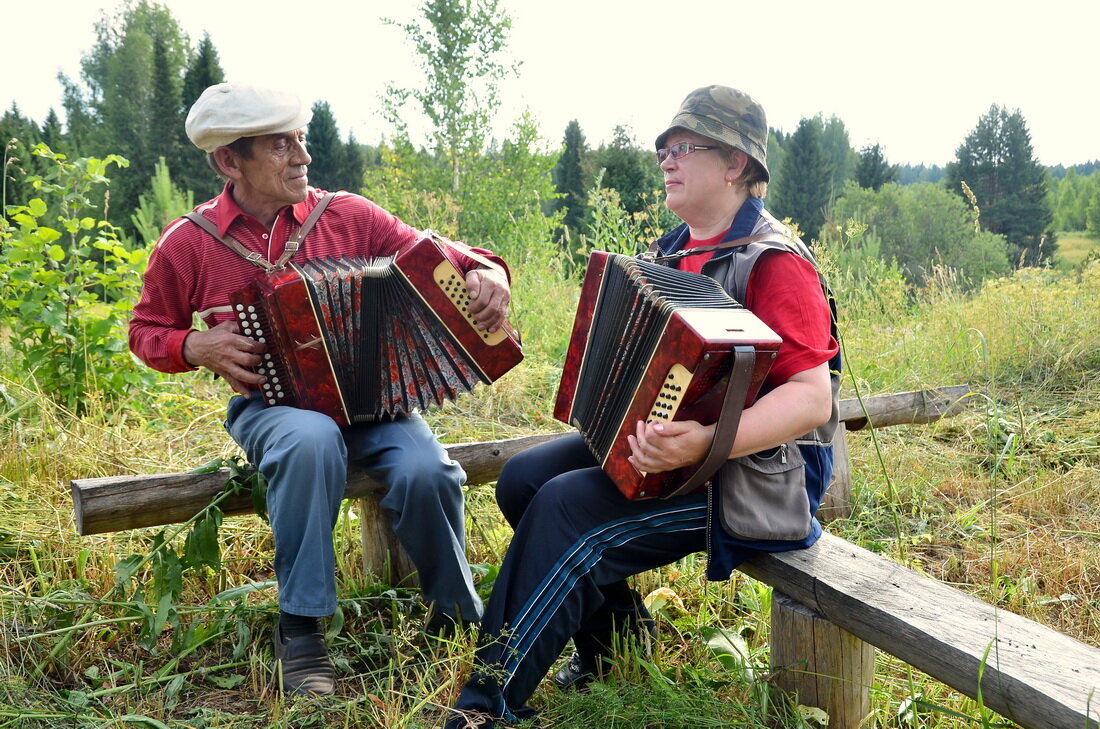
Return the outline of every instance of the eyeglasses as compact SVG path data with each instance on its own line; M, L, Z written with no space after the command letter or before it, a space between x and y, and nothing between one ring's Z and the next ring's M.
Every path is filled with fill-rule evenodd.
M709 150L720 149L716 146L711 146L699 145L691 143L679 143L667 148L661 148L656 151L656 156L658 164L662 163L669 157L676 161L684 156L700 150Z

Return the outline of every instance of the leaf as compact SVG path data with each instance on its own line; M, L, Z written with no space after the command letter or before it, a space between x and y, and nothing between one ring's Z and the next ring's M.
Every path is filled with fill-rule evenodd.
M712 653L727 670L742 673L747 680L752 678L753 672L750 666L749 651L746 641L736 632L720 628L705 627L701 631L707 646Z
M125 714L127 715L120 716L118 720L122 722L144 724L155 729L170 729L167 725L160 721L143 715Z
M137 570L143 562L143 557L140 555L132 555L121 560L115 564L114 569L116 576L117 584L121 587L127 586L132 579Z
M823 709L816 707L812 707L799 704L797 710L799 714L804 720L811 721L821 726L828 726L829 722L829 715Z
M53 228L44 226L37 228L36 235L43 244L51 243L59 239L62 235L62 233Z
M213 602L218 603L229 602L238 599L256 591L265 590L276 587L277 583L274 579L258 582L253 582L228 589L221 592L214 596Z
M686 611L685 606L678 594L669 588L665 587L654 589L642 600L650 614L660 612L666 608L669 604L673 605L682 611Z
M32 215L37 218L46 214L48 208L46 203L40 198L33 198L27 203L27 208Z
M51 259L57 262L63 261L65 257L65 251L59 246L55 244L48 249L47 254Z
M229 689L234 688L244 682L245 676L238 674L233 674L225 676L214 674L210 674L205 677L208 681L222 688Z
M187 537L184 549L183 564L188 567L195 568L205 565L215 570L219 570L221 565L220 552L220 544L218 538L219 528L222 522L222 511L213 505L193 525Z

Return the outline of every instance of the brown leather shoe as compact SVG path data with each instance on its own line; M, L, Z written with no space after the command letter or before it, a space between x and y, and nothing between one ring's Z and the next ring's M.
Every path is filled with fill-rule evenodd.
M276 626L273 636L276 688L284 694L325 696L334 694L335 688L335 670L329 657L324 636L319 633L308 634L283 641L280 628Z

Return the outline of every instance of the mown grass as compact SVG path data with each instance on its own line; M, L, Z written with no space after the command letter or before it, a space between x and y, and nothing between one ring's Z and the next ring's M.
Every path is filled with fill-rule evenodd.
M81 538L75 535L67 482L77 477L186 470L236 452L222 430L225 386L199 374L175 377L113 403L92 393L86 415L63 412L34 388L32 376L4 371L0 384L3 437L0 455L0 727L435 727L469 671L473 638L433 643L419 632L423 610L413 589L381 584L364 573L359 557L357 515L350 503L337 528L341 610L329 628L340 675L340 696L330 701L282 701L270 690L268 634L277 611L271 578L269 533L257 516L226 519L221 528L223 567L188 571L175 604L176 618L155 640L142 639L153 568L144 568L130 592L117 590L115 564L130 554L149 554L159 529ZM966 382L975 392L966 411L940 423L851 435L855 513L828 526L835 533L987 600L1100 647L1100 384L1099 265L1082 272L1026 270L967 295L945 273L923 291L911 291L890 280L839 284L846 354L846 394L871 394ZM544 685L536 696L546 727L610 727L805 726L813 722L766 682L769 590L740 574L727 583L706 583L701 556L635 578L642 594L666 590L652 652L622 661L610 679L589 695L563 695ZM533 260L516 267L515 322L523 329L527 360L501 381L430 415L433 426L448 442L492 439L562 428L549 417L576 298L576 284L551 260ZM956 727L990 719L976 704L879 652L870 726ZM468 491L470 557L489 579L510 537L486 485ZM741 669L724 668L707 647L703 634L716 626L742 637L749 659ZM225 593L252 584L252 592Z
M1059 232L1056 236L1056 248L1054 254L1054 261L1058 268L1067 270L1080 265L1091 252L1100 249L1100 238L1083 232Z

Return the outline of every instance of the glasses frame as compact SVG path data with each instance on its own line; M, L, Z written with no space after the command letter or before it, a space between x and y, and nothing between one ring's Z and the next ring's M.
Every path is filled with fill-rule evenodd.
M688 142L681 142L666 148L661 148L656 151L657 164L661 164L670 157L674 161L700 150L715 150L721 148L717 146L707 145L700 145Z

